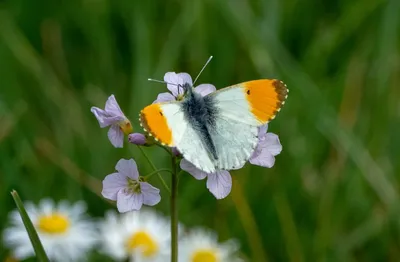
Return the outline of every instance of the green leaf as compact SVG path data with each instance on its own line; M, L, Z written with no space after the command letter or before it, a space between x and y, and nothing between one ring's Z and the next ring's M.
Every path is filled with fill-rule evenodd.
M38 261L46 261L48 262L49 260L40 241L37 233L28 215L18 194L14 189L11 193L11 194L15 202L22 219L25 227L27 231L35 252Z

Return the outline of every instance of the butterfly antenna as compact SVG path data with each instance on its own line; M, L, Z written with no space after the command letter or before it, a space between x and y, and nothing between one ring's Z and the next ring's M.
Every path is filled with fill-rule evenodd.
M194 85L201 74L205 68L211 60L213 57L214 56L210 56L209 58L199 73L195 79L193 83L193 87Z
M148 78L148 81L157 82L158 83L167 84L174 85L179 87L180 85L164 81L160 80L152 79L153 78Z

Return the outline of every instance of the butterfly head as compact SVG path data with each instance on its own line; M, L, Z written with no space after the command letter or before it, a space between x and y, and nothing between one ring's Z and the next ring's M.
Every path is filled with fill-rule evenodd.
M183 85L178 84L178 95L176 96L176 100L178 101L182 101L184 98L193 93L193 87L192 85L188 83L184 83Z

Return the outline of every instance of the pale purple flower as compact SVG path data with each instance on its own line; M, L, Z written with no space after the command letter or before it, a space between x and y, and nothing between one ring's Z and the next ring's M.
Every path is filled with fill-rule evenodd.
M229 172L225 170L220 170L213 173L207 173L197 168L191 163L185 159L182 159L180 163L181 170L184 170L193 176L196 180L201 180L207 177L207 181L206 185L210 192L218 199L222 199L229 195L232 187L232 180L231 176Z
M122 213L134 210L139 210L143 205L153 206L160 202L161 198L159 194L160 190L145 182L140 179L136 163L133 159L128 160L124 159L120 159L115 168L118 172L107 175L103 181L103 186L102 195L106 198L117 202L118 211Z
M134 134L129 134L128 139L129 142L133 144L140 145L145 145L146 143L146 139L145 135L144 135L140 133L132 133Z
M259 137L259 141L255 150L249 161L252 164L270 168L274 165L275 161L275 156L279 154L282 150L282 145L280 144L279 137L275 134L271 133L267 133L268 125L263 125L265 126L260 127L258 137Z
M99 123L101 128L110 126L108 133L108 137L113 146L117 148L122 148L123 146L124 133L128 134L132 132L132 127L130 121L126 117L120 108L113 94L107 100L105 105L105 109L103 110L97 107L92 107L91 111L95 116Z
M184 93L182 86L187 82L191 87L193 84L192 79L190 75L186 73L180 73L176 74L175 72L167 72L164 76L164 81L172 84L167 84L167 87L170 92L162 93L158 95L156 100L152 103L168 102L169 101L182 100ZM215 85L207 84L201 84L193 90L203 96L216 91ZM179 84L181 86L175 86Z

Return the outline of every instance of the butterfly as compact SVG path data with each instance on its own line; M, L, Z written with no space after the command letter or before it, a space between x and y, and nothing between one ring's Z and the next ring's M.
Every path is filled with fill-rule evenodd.
M139 114L141 125L146 132L163 145L170 147L176 147L183 157L205 173L212 173L218 170L228 170L241 168L250 158L258 142L258 128L273 120L284 104L289 92L286 85L282 81L274 79L261 79L241 83L218 90L203 97L194 91L194 87L189 83L184 83L177 87L183 90L183 97L178 101L155 103L143 108Z

